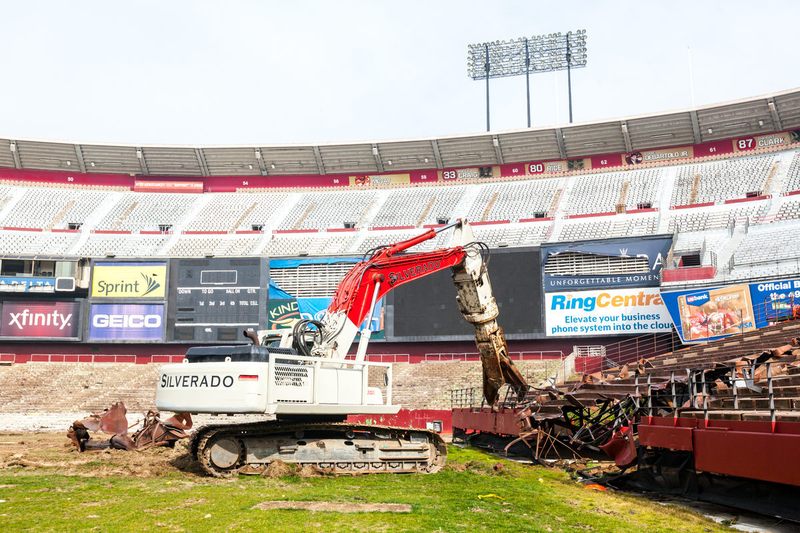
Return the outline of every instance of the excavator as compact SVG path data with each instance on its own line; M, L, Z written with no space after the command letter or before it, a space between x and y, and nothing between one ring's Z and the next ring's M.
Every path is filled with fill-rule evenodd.
M161 366L155 401L159 410L220 415L261 415L257 422L207 425L196 430L191 442L191 452L206 473L219 477L262 470L275 460L302 465L311 465L335 473L413 472L432 473L441 469L446 459L446 445L438 434L430 430L347 423L347 415L393 415L401 408L392 404L392 365L365 360L376 306L380 298L397 287L450 267L462 318L473 325L483 370L483 393L488 405L494 405L504 383L521 397L528 391L527 383L509 357L503 330L497 323L498 311L488 274L488 246L475 240L469 223L460 220L397 243L372 249L342 279L322 320L299 320L287 331L244 331L251 345L189 347L183 362ZM451 229L453 233L448 247L415 253L406 251ZM347 356L364 321L355 355Z

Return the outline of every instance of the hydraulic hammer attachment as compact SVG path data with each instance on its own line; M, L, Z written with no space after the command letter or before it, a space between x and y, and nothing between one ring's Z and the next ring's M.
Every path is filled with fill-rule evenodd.
M488 250L482 243L476 243L469 224L463 224L456 227L451 245L463 246L467 251L465 259L459 265L452 267L454 283L456 287L459 308L465 320L474 326L476 343L480 353L482 368L484 397L489 405L494 405L498 397L498 390L507 382L522 400L529 386L508 355L508 349L502 328L496 323L499 312L492 290L487 268Z

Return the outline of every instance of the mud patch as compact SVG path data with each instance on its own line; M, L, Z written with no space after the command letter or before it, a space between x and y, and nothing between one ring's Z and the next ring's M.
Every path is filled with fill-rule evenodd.
M509 473L502 463L490 464L479 461L469 461L465 463L448 463L444 468L445 471L463 472L468 472L476 474L489 476L502 475L508 475Z
M289 464L279 460L271 461L261 475L265 477L274 478L278 478L293 475L297 473L297 467L293 464Z
M252 508L260 510L304 510L314 512L362 513L378 512L391 513L410 513L412 509L410 504L380 503L327 502L309 501L267 501L256 505Z

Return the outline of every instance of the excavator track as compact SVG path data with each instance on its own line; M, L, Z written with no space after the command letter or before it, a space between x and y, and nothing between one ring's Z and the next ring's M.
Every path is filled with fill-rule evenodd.
M276 460L299 465L311 465L336 474L385 473L435 473L444 466L446 459L446 445L438 434L428 430L368 425L357 425L340 422L303 423L295 422L270 421L242 424L204 426L198 429L191 442L192 454L207 474L217 477L227 477L240 473L257 474L265 470L270 463Z

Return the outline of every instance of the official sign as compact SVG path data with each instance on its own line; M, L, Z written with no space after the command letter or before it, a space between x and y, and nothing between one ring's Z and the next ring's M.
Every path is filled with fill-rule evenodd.
M672 244L672 237L659 237L650 239L641 238L569 243L564 244L542 245L541 250L544 290L548 292L575 290L634 287L658 287L660 283L660 272ZM640 259L643 264L642 271L634 273L592 274L572 274L568 272L561 273L553 272L554 268L548 268L548 264L576 254L586 255L589 261L593 255L597 258L598 271L603 267L602 262L603 257L618 262L622 259ZM584 261L586 269L590 268L588 261Z
M567 293L547 293L545 301L546 336L583 336L620 335L669 331L673 325L656 287L636 289L579 291Z
M164 329L164 304L91 304L89 318L89 341L162 341Z
M97 262L93 264L92 276L91 298L102 298L165 298L166 275L167 269L166 262L159 261L157 262Z
M0 337L29 338L58 340L69 339L78 340L80 336L80 302L72 301L5 301L0 309Z

